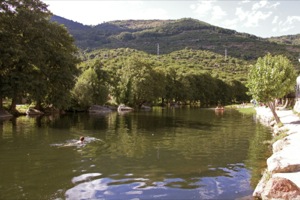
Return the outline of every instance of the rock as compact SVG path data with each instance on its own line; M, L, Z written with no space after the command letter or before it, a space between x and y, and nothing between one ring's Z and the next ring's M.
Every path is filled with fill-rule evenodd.
M89 113L97 114L98 113L106 113L111 112L113 111L109 108L105 106L95 105L91 106L89 109Z
M32 108L28 108L26 112L27 115L43 115L44 113L36 109Z
M262 199L300 199L300 190L298 186L294 183L288 179L279 177L272 177L267 183L265 188L262 194Z
M79 176L72 178L72 183L75 184L79 182L87 181L91 180L96 177L98 177L102 175L101 173L89 173L87 174L83 174Z
M272 176L272 177L276 177L283 178L287 179L291 181L299 187L300 187L300 172L295 172L293 173L277 173Z
M263 174L263 175L255 189L252 195L253 197L257 198L261 198L263 192L268 178L269 176L269 174L266 170Z
M141 108L143 110L151 110L151 107L150 106L142 105Z
M285 139L278 140L274 143L273 143L272 147L273 153L275 153L283 149L287 144L287 139L283 138Z
M275 142L272 147L273 149L273 153L275 153L285 148L285 147L292 146L297 146L299 145L300 137L300 133L293 133L295 134L291 134L284 138Z
M1 109L0 110L0 119L4 119L12 117L14 115L12 115L5 110Z
M123 105L125 104L121 104L119 105L117 110L119 111L117 112L127 112L135 110L134 109L128 106Z
M294 152L300 152L300 145L289 145L287 146L281 150L275 153L270 157L267 159L268 171L272 173L288 172L292 172L299 171L300 169L300 162L299 155L296 153Z

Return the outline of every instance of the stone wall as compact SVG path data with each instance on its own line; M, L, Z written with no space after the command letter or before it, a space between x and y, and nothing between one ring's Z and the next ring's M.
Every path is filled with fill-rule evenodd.
M300 119L298 115L294 114L294 111L290 110L283 110L277 111L278 116L283 124L283 126L279 128L273 121L273 117L271 111L267 108L260 107L256 109L257 113L257 117L262 123L267 125L273 128L273 136L283 133L287 135L285 137L275 142L272 146L273 150L273 154L267 159L267 168L264 173L253 194L254 197L262 199L300 199L300 144Z

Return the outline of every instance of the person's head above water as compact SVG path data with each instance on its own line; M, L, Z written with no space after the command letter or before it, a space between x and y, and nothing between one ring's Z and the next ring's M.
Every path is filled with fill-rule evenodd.
M81 142L85 141L84 140L84 136L81 136L80 139Z

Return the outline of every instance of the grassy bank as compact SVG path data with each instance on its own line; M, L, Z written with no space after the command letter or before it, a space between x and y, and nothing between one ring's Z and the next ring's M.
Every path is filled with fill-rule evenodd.
M247 114L251 115L256 114L256 112L255 108L252 104L248 104L242 105L238 104L240 105L233 105L227 106L224 108L229 108L238 110L239 112L243 114Z

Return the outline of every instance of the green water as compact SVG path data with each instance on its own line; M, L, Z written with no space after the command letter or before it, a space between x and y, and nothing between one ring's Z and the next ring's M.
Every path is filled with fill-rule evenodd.
M264 145L262 141L270 139L270 130L256 122L253 116L243 115L233 110L227 110L223 113L217 113L213 110L196 108L166 109L156 108L148 112L136 112L121 114L115 112L105 115L69 114L62 116L36 118L22 117L0 122L0 199L125 199L235 199L246 196L251 195L265 166L265 160L269 155L268 146ZM72 140L78 139L82 134L89 140L85 145L73 146L63 146Z

